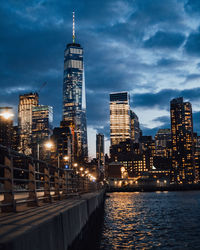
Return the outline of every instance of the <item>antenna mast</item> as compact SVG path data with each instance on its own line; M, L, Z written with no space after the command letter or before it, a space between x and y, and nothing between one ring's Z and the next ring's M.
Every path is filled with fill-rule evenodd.
M73 39L73 43L75 43L75 12L73 12L73 33L72 37Z

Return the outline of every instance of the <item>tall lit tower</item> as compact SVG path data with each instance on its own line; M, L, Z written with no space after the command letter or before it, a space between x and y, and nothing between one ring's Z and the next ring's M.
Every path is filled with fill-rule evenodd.
M172 150L172 181L179 183L193 183L195 178L194 163L194 149L193 130L192 107L189 102L183 102L183 98L182 97L174 99L170 102L171 124L171 128Z
M67 44L64 54L64 69L63 92L63 121L67 122L73 125L75 134L76 141L75 141L77 149L77 158L87 158L88 154L87 137L86 112L86 107L85 84L84 72L83 53L83 49L80 44L75 42L75 16L73 11L73 26L72 43Z
M99 134L96 135L96 156L97 160L103 163L104 163L104 135L99 133Z
M129 95L128 92L121 92L117 93L111 93L110 96L110 132L111 146L119 143L126 140L126 139L130 139L131 135L130 111L129 99Z
M32 111L33 107L38 106L38 94L36 93L30 93L22 95L19 96L18 115L19 135L19 141L20 139L19 145L19 151L27 155L30 155L32 152L32 148L31 150L32 144L31 146L32 128Z

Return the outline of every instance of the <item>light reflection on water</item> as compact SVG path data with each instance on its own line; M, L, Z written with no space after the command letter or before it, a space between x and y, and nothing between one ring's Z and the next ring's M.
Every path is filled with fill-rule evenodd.
M200 249L200 191L192 191L190 192L161 192L141 193L137 192L131 193L110 193L105 202L105 214L101 240L100 249L181 249Z

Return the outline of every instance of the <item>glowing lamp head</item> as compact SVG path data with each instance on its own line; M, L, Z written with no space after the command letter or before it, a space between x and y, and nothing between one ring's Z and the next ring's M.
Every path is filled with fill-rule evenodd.
M69 156L65 156L62 158L66 161L70 160L69 159Z
M10 118L14 116L13 113L9 112L4 112L0 115L6 120L12 119Z
M49 150L53 147L53 143L51 142L46 142L45 144L45 148Z

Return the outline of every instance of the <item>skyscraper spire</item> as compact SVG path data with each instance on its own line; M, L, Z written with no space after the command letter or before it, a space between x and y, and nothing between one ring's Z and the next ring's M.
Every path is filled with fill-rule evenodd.
M73 10L73 33L72 37L73 39L73 43L75 43L75 12Z

